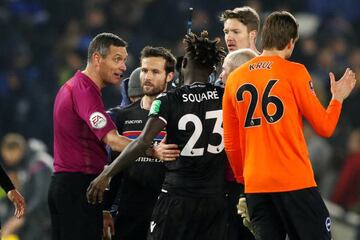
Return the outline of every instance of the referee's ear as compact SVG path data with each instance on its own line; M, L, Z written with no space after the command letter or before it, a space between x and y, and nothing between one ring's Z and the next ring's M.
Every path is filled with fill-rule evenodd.
M94 52L91 57L91 62L95 67L96 65L96 67L100 65L100 61L102 57L101 56L99 52Z

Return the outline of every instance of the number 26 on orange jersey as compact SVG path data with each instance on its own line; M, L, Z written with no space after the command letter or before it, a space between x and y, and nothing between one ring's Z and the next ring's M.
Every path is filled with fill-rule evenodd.
M271 96L270 94L271 90L274 86L278 80L269 80L266 86L262 97L261 106L262 113L268 123L275 123L280 120L283 115L284 111L284 106L280 98L276 96ZM245 127L253 127L261 125L261 118L253 118L253 115L257 106L259 96L258 91L255 86L249 83L241 85L236 94L236 98L239 102L244 100L243 95L244 92L250 92L251 98L246 117L245 122ZM268 106L270 103L274 104L276 108L275 112L271 114L268 111Z

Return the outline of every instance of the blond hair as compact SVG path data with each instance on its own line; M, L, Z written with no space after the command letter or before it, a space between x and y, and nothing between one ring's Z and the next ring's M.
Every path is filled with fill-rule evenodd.
M256 52L249 48L244 48L246 49L239 49L229 53L226 57L224 61L226 60L229 67L229 71L231 72L236 68L255 57L259 55Z

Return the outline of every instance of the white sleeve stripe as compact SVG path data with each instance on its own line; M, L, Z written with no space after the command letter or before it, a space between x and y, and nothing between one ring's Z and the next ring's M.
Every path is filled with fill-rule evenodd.
M164 120L164 118L160 116L157 118L161 119L167 126L167 122L165 118Z

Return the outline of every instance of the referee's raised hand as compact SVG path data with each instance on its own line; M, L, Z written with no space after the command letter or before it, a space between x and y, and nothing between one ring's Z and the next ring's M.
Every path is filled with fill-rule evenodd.
M104 169L101 173L101 174L92 181L87 189L87 194L86 192L88 202L92 204L101 203L103 200L104 191L109 185L111 178L106 175L105 172L107 166L106 165Z

